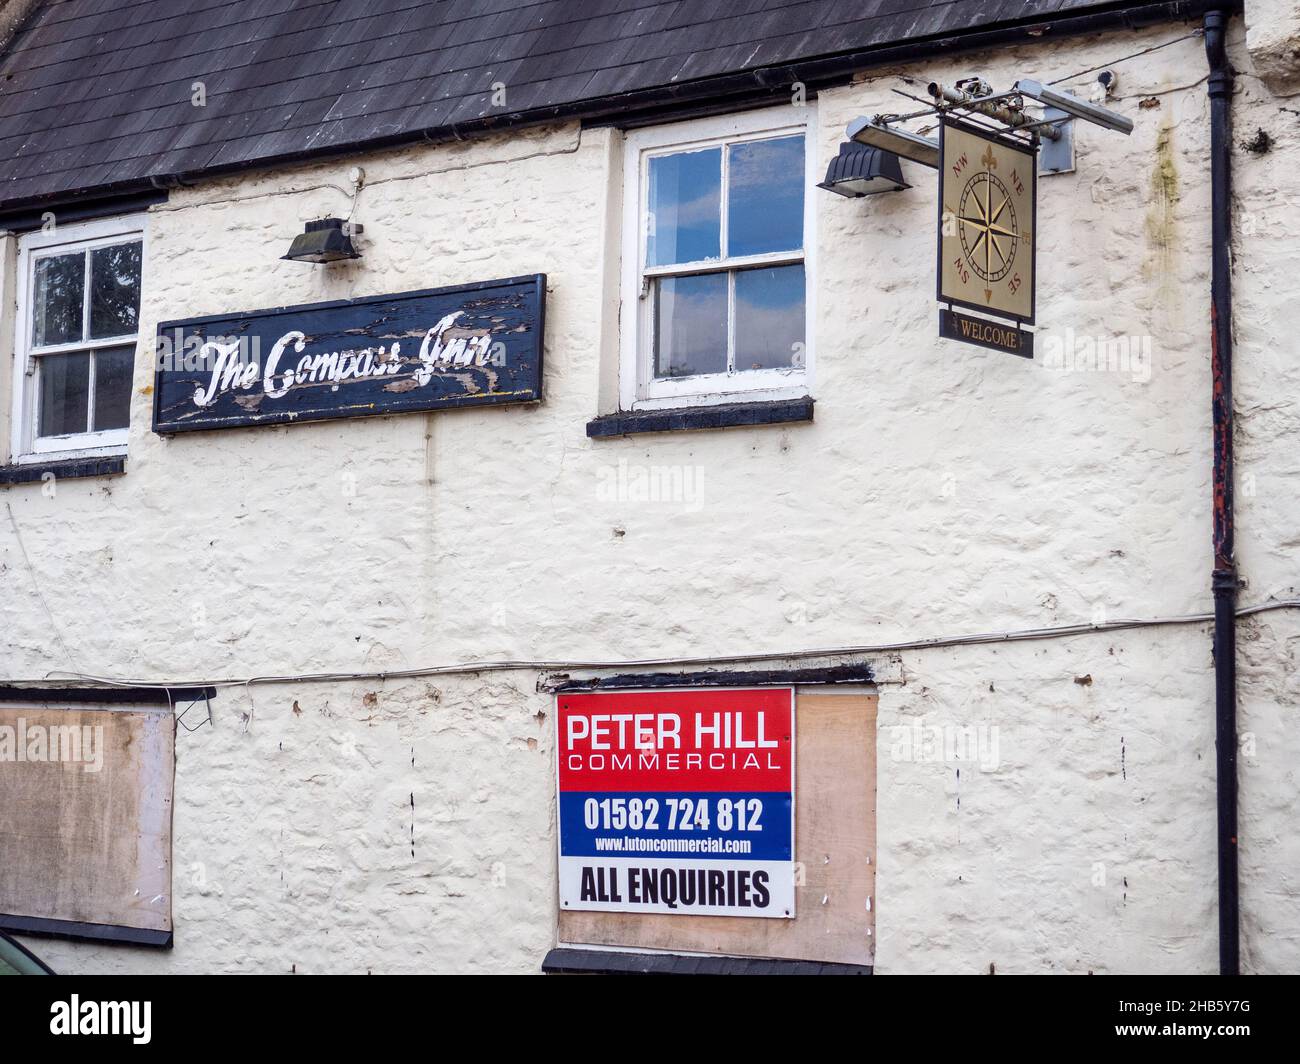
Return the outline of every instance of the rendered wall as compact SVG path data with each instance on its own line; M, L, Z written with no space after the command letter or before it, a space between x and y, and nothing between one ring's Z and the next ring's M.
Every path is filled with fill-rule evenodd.
M588 441L583 424L609 405L617 336L618 133L567 126L201 183L150 212L142 312L145 336L157 320L545 272L548 276L545 401L538 409L488 409L159 438L149 431L151 371L139 360L127 475L5 490L30 566L5 514L0 539L4 679L36 681L53 669L172 681L287 673L390 670L486 659L624 659L791 651L1209 610L1208 116L1202 43L1193 38L1121 66L1118 107L1137 122L1132 137L1080 127L1078 171L1040 182L1038 341L1132 336L1151 359L1108 371L1071 370L938 341L933 282L935 205L931 172L908 166L911 192L850 202L819 193L815 424ZM1216 965L1213 690L1208 626L1193 624L1016 644L880 655L877 961L879 971L1213 971ZM552 719L536 671L423 679L224 688L211 727L177 736L173 953L38 942L54 968L72 971L535 971L555 937ZM1294 592L1299 371L1292 356L1296 125L1255 77L1236 22L1231 57L1243 72L1234 106L1239 140L1268 129L1270 152L1235 151L1239 528L1244 604ZM1243 961L1249 971L1300 971L1300 843L1294 829L1298 619L1278 612L1242 623L1241 728L1257 740L1241 758ZM852 116L913 108L890 88L981 73L1000 87L1023 75L1051 80L1178 37L1173 25L880 70L817 101L820 154L828 161ZM361 262L324 269L279 260L304 220L347 210L348 169L360 162L368 175L353 218L367 226ZM996 771L903 748L915 725L997 729ZM674 504L620 497L619 468L688 471L697 490Z

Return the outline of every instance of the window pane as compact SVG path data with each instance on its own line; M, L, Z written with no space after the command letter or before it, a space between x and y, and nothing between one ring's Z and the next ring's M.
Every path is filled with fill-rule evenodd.
M804 173L804 137L797 135L767 140L737 143L729 148L728 256L739 256L800 249L803 245Z
M727 273L712 274L658 279L656 286L656 335L655 376L662 378L704 373L724 373L727 369Z
M140 292L141 242L134 242L95 249L91 254L91 293L90 338L101 338L136 333Z
M805 284L804 267L800 265L739 271L735 275L735 337L737 370L802 367L804 363L805 333Z
M95 355L95 388L93 430L98 431L128 427L134 356L134 346L98 350Z
M82 339L85 257L83 252L37 259L35 267L34 343L39 346L78 341Z
M662 265L714 259L720 256L721 181L721 147L701 151L653 157L649 161L649 172L647 265Z
M87 432L87 423L90 357L86 352L43 356L39 358L39 404L38 435L44 437Z

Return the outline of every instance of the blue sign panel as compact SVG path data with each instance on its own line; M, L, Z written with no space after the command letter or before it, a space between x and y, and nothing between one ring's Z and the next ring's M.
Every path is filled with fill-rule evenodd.
M619 792L597 793L564 792L559 799L560 832L565 842L564 856L658 858L667 853L699 859L774 861L792 861L792 798L791 794L682 792L666 797L658 792Z
M532 402L541 400L545 276L537 275L418 292L163 322L157 332L154 429L159 434L494 404Z

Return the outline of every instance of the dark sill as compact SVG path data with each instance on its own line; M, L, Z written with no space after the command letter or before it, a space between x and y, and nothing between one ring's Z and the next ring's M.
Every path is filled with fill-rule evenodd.
M126 462L125 455L93 458L53 460L43 463L0 466L0 485L40 482L46 473L52 474L55 480L124 474Z
M756 402L742 402L722 405L620 412L600 416L588 422L586 427L587 437L598 438L643 433L726 428L812 421L814 401L810 396L799 399Z
M0 928L12 934L86 942L149 946L172 950L174 943L173 932L152 929L7 914L0 914Z
M8 702L54 704L69 703L98 705L103 704L143 704L174 707L178 703L217 698L217 687L174 687L170 688L108 687L46 688L0 685L0 703Z
M839 963L713 956L632 953L588 950L577 948L555 948L548 953L542 963L542 971L548 974L614 974L719 975L872 975L872 966Z
M688 672L627 674L581 679L558 677L551 686L543 679L543 686L559 694L642 688L713 687L738 687L848 684L855 685L875 683L875 671L869 662L832 666L769 670L719 670L703 672ZM5 688L0 688L1 697Z

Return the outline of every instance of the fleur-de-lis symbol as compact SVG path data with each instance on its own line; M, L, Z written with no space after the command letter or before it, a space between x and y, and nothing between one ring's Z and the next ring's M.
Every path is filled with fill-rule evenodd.
M980 160L986 170L997 169L997 161L991 149L991 144L986 150Z

